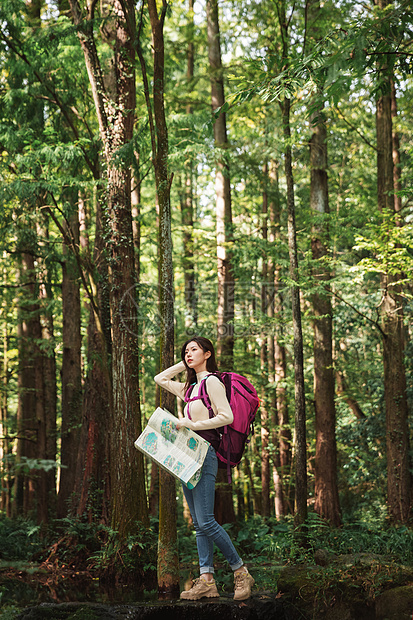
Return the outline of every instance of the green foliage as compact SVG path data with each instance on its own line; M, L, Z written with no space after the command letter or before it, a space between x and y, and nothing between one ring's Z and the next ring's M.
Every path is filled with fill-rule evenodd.
M405 285L410 281L410 275L413 270L413 230L410 224L403 226L397 225L397 216L393 214L383 214L383 221L378 224L369 224L365 230L365 235L357 237L354 250L366 255L350 270L355 276L362 278L371 274L388 274L397 277L391 286L399 291L403 288L405 297L411 295L409 291Z
M118 533L110 528L101 526L98 533L98 538L101 544L99 549L90 556L89 562L89 566L103 573L113 571L114 566L117 566L119 572L125 571L126 574L141 573L148 573L156 570L156 561L157 535L154 522L148 530L142 524L137 523L133 533L128 536L126 542L119 539Z
M398 69L404 78L412 73L413 68L411 59L410 46L413 23L408 1L406 0L396 5L390 5L381 12L376 6L371 13L359 15L334 29L315 44L310 52L306 53L303 45L298 47L298 51L293 47L285 59L279 54L270 53L261 58L249 60L249 69L256 77L248 82L243 78L232 77L238 84L238 90L231 97L232 104L250 100L254 96L258 96L264 101L278 101L286 98L293 99L303 92L315 92L321 85L323 101L330 100L335 106L339 103L345 93L349 92L353 78L377 71L377 60L384 57L386 65L386 76ZM373 90L377 94L385 88L385 84L378 78ZM315 107L307 107L309 115L315 110L320 103L315 101Z
M4 620L15 620L21 613L21 609L13 605L8 605L7 607L3 607L1 613L1 619ZM0 591L0 605L1 603L1 596L3 589L1 586Z
M308 567L315 566L317 553L321 550L332 563L319 577L313 576L313 585L319 587L320 593L329 587L345 582L363 590L363 583L369 583L373 593L396 578L400 565L411 566L413 559L413 533L408 527L392 528L374 519L371 523L354 521L338 529L332 528L315 513L310 512L304 530L304 537L296 531L292 517L279 522L273 518L265 520L257 516L235 525L224 525L240 554L254 576L259 588L276 590L278 577L283 566L290 565L296 568L298 575L301 565ZM198 562L194 532L188 530L186 525L181 525L179 531L180 562L186 567L191 567L192 574L196 574ZM222 554L216 548L216 578L222 588L231 590L233 577ZM367 573L360 582L357 576L363 557L376 558L374 566L366 569Z
M40 536L40 526L36 525L31 521L23 519L11 519L4 516L0 516L0 538L1 542L0 556L1 560L5 561L14 560L29 560L35 553L41 549L42 542Z

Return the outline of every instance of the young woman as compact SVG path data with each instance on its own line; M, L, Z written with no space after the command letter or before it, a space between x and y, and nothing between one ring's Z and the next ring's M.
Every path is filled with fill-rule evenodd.
M205 384L214 414L210 419L208 410L200 400L194 400L186 405L183 418L179 419L177 426L190 428L211 443L205 459L200 480L194 489L190 490L183 484L183 491L189 507L195 528L200 570L200 578L195 580L191 589L181 593L181 599L197 600L203 597L219 597L214 578L213 549L214 542L227 560L234 573L234 600L244 600L250 597L254 581L236 550L228 534L216 521L214 515L215 484L218 466L218 462L215 450L219 441L219 428L232 423L233 413L227 399L223 383L215 376L210 376ZM182 361L157 375L154 382L184 400L186 392L192 384L191 399L195 398L198 394L200 383L209 373L218 372L213 345L207 338L195 337L183 345L181 353ZM186 369L187 383L182 383L172 379Z

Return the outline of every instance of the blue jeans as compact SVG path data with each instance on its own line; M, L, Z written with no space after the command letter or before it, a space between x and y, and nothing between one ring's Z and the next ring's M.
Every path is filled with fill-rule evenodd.
M209 573L214 573L213 560L213 548L214 542L227 560L232 570L240 568L243 564L227 532L216 521L214 515L215 484L218 466L218 460L214 448L210 445L203 466L201 478L195 488L190 490L183 484L183 491L190 510L196 534L196 539L199 558L200 574Z

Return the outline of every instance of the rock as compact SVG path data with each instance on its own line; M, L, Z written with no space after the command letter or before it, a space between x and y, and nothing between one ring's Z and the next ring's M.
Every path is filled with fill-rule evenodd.
M336 556L331 552L324 549L316 549L314 555L314 560L316 564L317 565L322 566L326 566L330 565L333 560L334 560Z
M89 603L81 603L43 604L24 609L18 616L18 620L160 620L210 620L216 618L220 620L294 620L294 616L286 609L286 605L272 593L258 593L245 602L234 602L230 596L222 596L218 599L214 599L194 602L184 601L175 601L128 605L108 605Z
M390 589L376 597L376 620L411 620L413 616L413 585L408 585Z

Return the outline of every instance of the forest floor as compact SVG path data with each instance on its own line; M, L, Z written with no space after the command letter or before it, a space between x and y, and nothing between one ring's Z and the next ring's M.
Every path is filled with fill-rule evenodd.
M236 605L232 600L233 586L232 574L220 553L216 553L216 579L220 593L215 615L222 620L259 620L261 611L265 619L288 620L413 620L413 531L407 528L386 528L355 524L335 530L325 527L318 519L308 532L305 548L297 542L292 525L253 518L237 527L227 526L256 581L252 598L248 603ZM121 548L110 532L74 522L68 529L47 539L37 535L35 526L26 521L18 523L2 519L0 523L0 620L62 619L67 620L126 618L159 618L159 605L165 620L172 620L179 609L177 620L201 620L201 608L198 603L187 603L188 609L178 597L158 596L156 572L157 527L137 535ZM196 544L193 531L183 526L179 530L181 589L197 574ZM189 610L198 605L197 615ZM206 617L211 618L211 605Z
M215 617L242 620L257 620L270 617L279 620L413 620L413 567L403 567L373 554L358 554L333 557L319 551L316 565L290 564L283 565L265 562L250 568L258 583L250 602L235 604L232 600L231 587L224 583L220 599L186 604L174 597L159 597L156 590L143 590L136 584L103 579L93 570L77 570L72 566L62 565L57 561L39 564L27 563L8 565L4 562L0 563L0 590L2 594L0 616L1 620L42 620L48 618L52 620L83 620L130 618L149 619L159 617L160 606L163 618L185 620ZM185 565L183 575L189 576L192 565Z

